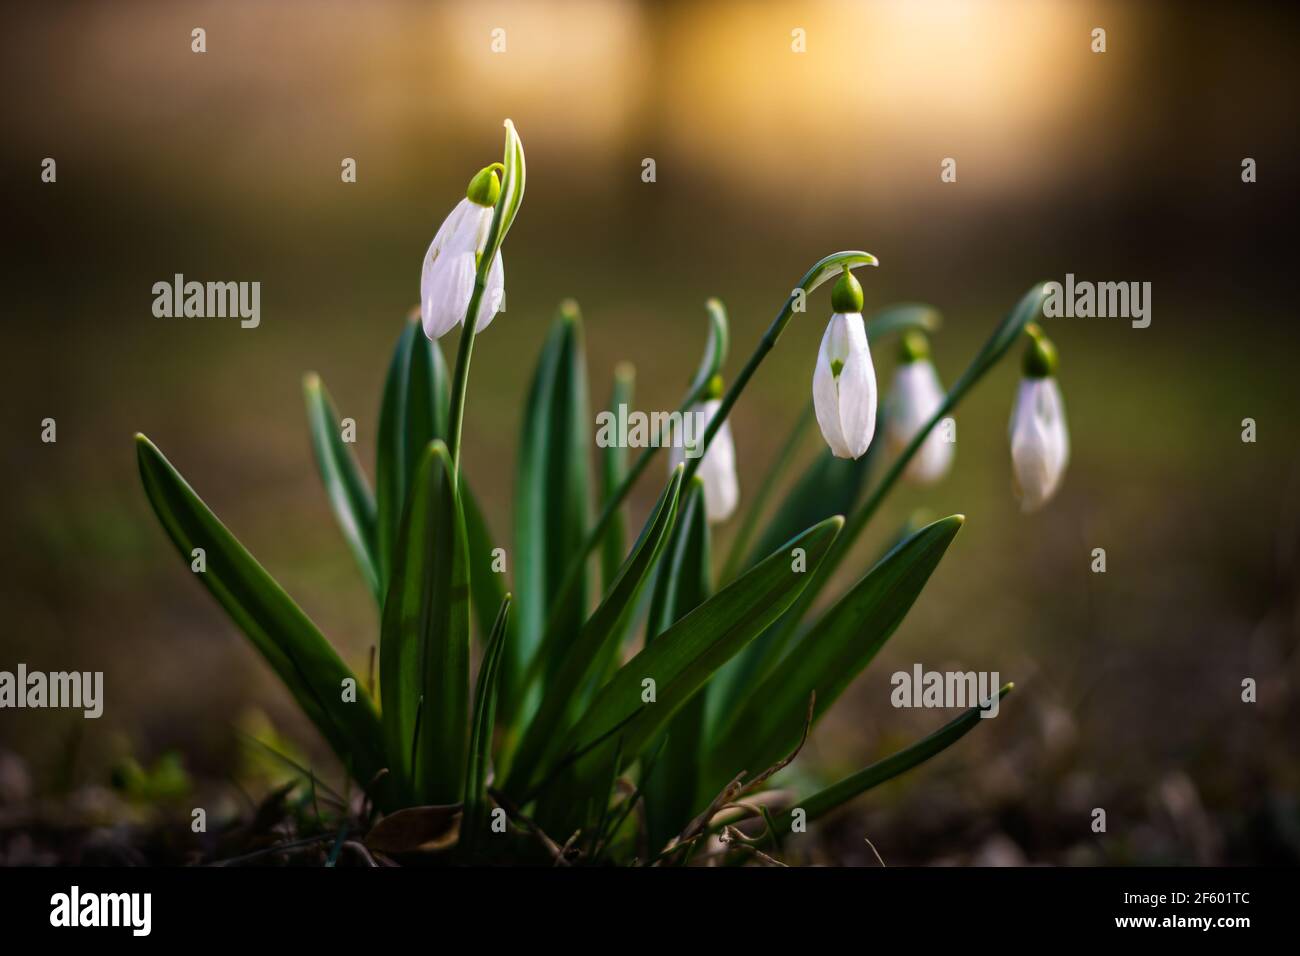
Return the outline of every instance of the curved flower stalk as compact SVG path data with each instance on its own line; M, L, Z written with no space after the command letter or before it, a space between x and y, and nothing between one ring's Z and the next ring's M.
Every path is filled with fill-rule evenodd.
M433 341L466 320L480 260L485 250L495 207L502 192L497 170L505 170L502 163L494 163L479 171L470 181L466 194L442 223L424 256L421 277L421 315L425 335ZM487 328L500 307L504 293L504 269L500 249L494 253L486 280L486 288L477 311L477 330L481 331Z
M1040 316L1047 293L1047 283L1039 281L1027 291L1005 317L948 392L939 406L857 509L846 517L843 533L837 538L825 560L817 569L780 625L778 638L771 642L773 657L782 653L797 624L813 604L923 443L930 430L959 404L962 399L1008 352L1035 317Z
M1023 363L1023 378L1019 385L1009 427L1013 472L1013 488L1025 514L1040 508L1057 492L1069 458L1069 440L1062 397L1054 376L1058 358L1055 348L1035 323L1025 329L1030 336Z
M698 468L698 476L702 479L706 518L710 524L725 522L735 511L739 501L739 486L734 443L729 424L723 421L712 444L703 456ZM706 427L718 413L721 403L718 397L690 406L685 415L702 414ZM686 460L686 450L680 441L673 441L669 457L669 473ZM717 391L721 391L719 381Z
M874 435L878 400L877 382L862 316L863 295L861 286L846 266L832 293L833 314L821 342L813 377L813 398L818 424L829 447L835 457L856 459L865 453Z
M901 339L900 360L885 406L886 439L891 453L900 455L943 403L945 393L935 368L929 357L929 345L923 333L914 330ZM938 429L930 429L903 473L903 479L922 486L936 482L948 472L953 458L954 444Z
M460 444L473 343L477 331L481 305L489 285L490 264L495 262L502 244L519 210L525 190L526 166L522 144L511 120L505 119L504 124L506 132L499 194L496 199L482 249L476 255L476 267L471 293L463 313L463 331L460 339L452 384L447 447L452 463L453 478L458 480ZM482 187L490 192L495 173L494 167L488 167L475 178L488 172L487 183ZM493 316L502 302L487 301Z
M726 421L732 407L766 356L774 347L796 311L802 311L807 296L839 271L866 265L875 266L879 264L875 256L861 251L851 250L834 253L821 259L808 270L787 298L785 303L764 334L753 352L721 400L721 407L709 425L702 440L702 445L706 451L716 433ZM695 472L701 459L695 459L687 464L686 479L690 478Z

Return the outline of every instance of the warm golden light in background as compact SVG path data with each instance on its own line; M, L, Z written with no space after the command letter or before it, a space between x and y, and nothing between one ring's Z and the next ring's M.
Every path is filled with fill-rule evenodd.
M201 495L351 661L364 662L373 638L373 602L330 518L303 422L302 374L318 372L340 414L355 418L362 467L374 466L380 384L404 317L418 301L422 255L474 171L500 157L504 118L513 119L528 152L527 198L504 246L508 309L476 343L465 431L465 471L495 533L510 537L521 410L557 302L579 301L593 412L606 403L617 364L634 364L638 409L674 408L700 358L709 296L724 300L731 322L730 383L807 266L837 249L868 249L881 265L860 271L868 313L899 301L925 301L944 315L930 346L941 381L950 386L1023 290L1040 279L1151 282L1155 305L1150 329L1098 318L1053 320L1072 447L1068 476L1050 510L1025 518L1012 496L1007 427L1018 376L1013 352L956 414L960 438L952 473L934 488L891 497L842 570L845 582L871 565L917 508L970 518L923 601L807 756L828 773L850 772L935 728L930 716L889 708L887 676L893 666L999 666L1019 698L969 752L985 772L881 797L863 831L915 846L914 863L973 853L989 834L961 829L970 820L1035 822L1029 859L1060 864L1089 836L1081 816L1052 817L1064 794L1141 820L1158 795L1149 765L1189 774L1217 822L1247 821L1253 796L1296 793L1295 674L1276 669L1257 711L1236 706L1236 679L1294 655L1294 555L1279 545L1293 536L1298 485L1293 258L1299 8L1106 0L365 0L72 0L6 10L0 178L12 186L9 324L0 370L17 438L4 446L12 547L0 555L9 659L108 670L139 660L139 683L108 688L121 705L81 744L82 780L102 780L109 733L126 735L152 753L178 747L223 777L236 750L226 729L254 701L286 738L315 739L201 589L179 577L142 492L130 435L145 430L187 474L202 475ZM730 416L745 510L805 404L831 303L824 287L783 333ZM266 318L257 329L153 316L151 287L175 275L261 283ZM13 735L42 780L62 775L71 749L35 721ZM628 528L638 528L663 486L655 461L632 495ZM897 369L897 341L872 346L882 391ZM789 455L792 481L822 444L809 440ZM1092 547L1109 548L1110 573L1087 571ZM58 445L34 440L44 417L58 418ZM1245 416L1259 421L1258 444L1238 440ZM41 182L42 158L58 158L58 183ZM1141 859L1185 860L1157 842ZM207 53L190 51L193 27L207 30ZM1258 160L1258 182L1242 182L1243 157ZM1109 34L1104 56L1090 50L1094 27ZM957 182L940 182L946 157L957 160ZM356 181L340 179L344 158L356 159ZM718 525L719 557L736 530ZM1247 845L1224 859L1264 859Z
M963 188L983 192L1023 188L1055 176L1053 161L1078 145L1069 125L1083 112L1120 95L1121 68L1103 68L1088 50L1088 11L1072 4L962 0L873 2L653 4L586 0L550 3L365 4L365 13L348 3L160 5L144 18L111 17L94 5L83 10L76 57L94 70L57 72L48 78L77 124L66 132L112 151L124 147L123 135L155 135L201 110L230 177L248 179L270 151L308 161L326 147L364 149L368 159L438 168L444 156L413 154L412 130L488 129L501 113L523 118L533 150L577 155L598 168L630 155L674 154L678 161L752 191L821 179L853 183L876 202L899 203L936 180L940 158L954 155L970 173ZM39 137L47 121L11 92L11 133L22 139ZM191 21L208 24L210 67L193 71L187 43ZM52 56L54 35L36 32L22 49L34 62ZM127 53L143 41L159 52L147 61ZM1127 15L1107 6L1105 22L1116 30ZM806 33L806 54L790 49L796 28ZM504 30L505 53L492 51L493 30ZM238 116L240 137L221 135Z
M1089 70L1086 21L1070 30L1071 6L1036 2L988 3L964 0L924 3L888 0L871 3L824 2L793 7L776 4L697 4L678 10L663 46L666 101L680 105L667 129L696 162L721 168L759 188L771 183L827 176L846 177L862 186L905 178L907 168L924 165L926 189L937 175L940 157L957 155L970 163L972 189L1023 188L1025 179L1051 175L1038 161L1046 144L1034 141L1076 110L1081 101L1105 98L1115 81ZM805 29L808 54L791 53L792 29ZM807 143L822 144L810 171ZM892 185L882 192L899 198Z
M456 94L450 103L456 123L481 121L484 103L500 104L541 121L532 136L543 144L607 151L622 144L634 131L639 105L653 79L650 73L650 24L645 7L630 0L581 0L561 3L458 3L429 14L430 42L446 48L445 74L456 78ZM446 98L443 78L431 74L423 90L430 104ZM503 31L504 53L493 52L490 41L495 29Z

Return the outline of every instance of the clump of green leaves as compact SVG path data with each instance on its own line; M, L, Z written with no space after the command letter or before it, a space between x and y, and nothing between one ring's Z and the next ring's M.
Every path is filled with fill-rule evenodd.
M721 833L736 858L768 858L795 818L813 820L948 747L977 724L975 707L922 741L821 791L771 811L745 800L791 759L809 732L897 629L963 524L958 514L910 531L811 624L808 610L923 438L922 434L863 499L876 446L858 462L821 454L773 508L774 479L758 493L717 577L701 483L689 462L673 471L635 540L628 542L623 502L657 450L648 447L630 464L623 448L603 448L598 495L589 484L590 413L581 319L576 304L564 303L550 329L529 390L519 447L512 548L489 527L458 456L471 341L462 341L454 375L413 319L398 338L382 390L374 489L339 431L339 418L318 376L303 383L311 438L331 507L377 605L378 692L357 677L317 628L146 437L136 436L140 470L148 499L187 565L198 547L207 555L201 581L271 665L361 789L371 848L394 856L422 847L457 862L543 861L678 864L700 859L709 836ZM949 395L943 414L1003 355L1041 305L1041 285L1020 301ZM728 351L725 310L711 299L704 358L681 404L684 409L716 384ZM522 197L523 151L510 126L494 235L504 236ZM791 296L722 401L722 412L704 436L705 447L790 319L800 295ZM907 305L885 310L866 323L869 338L938 326L933 308ZM795 289L805 295L847 267L875 263L866 253L848 252L817 262ZM716 822L720 810L762 818L758 836ZM631 400L632 376L621 369L610 405ZM803 413L786 448L792 448L812 417ZM514 594L506 592L505 554L513 572Z

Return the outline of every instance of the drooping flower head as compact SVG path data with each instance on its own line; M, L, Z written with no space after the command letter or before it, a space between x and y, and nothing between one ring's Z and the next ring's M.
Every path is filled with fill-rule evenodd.
M498 171L503 169L502 163L494 163L478 172L470 181L465 198L460 201L439 227L424 257L421 278L421 312L424 332L431 340L441 337L466 318L473 292L476 275L501 189ZM498 249L491 265L477 312L476 332L482 332L491 322L501 305L504 292L504 272L501 254Z
M735 512L739 499L739 486L736 465L736 453L729 422L724 421L714 436L697 469L697 475L702 478L706 520L714 524L726 521ZM715 375L709 398L690 407L685 415L699 415L700 426L693 438L699 440L720 409L721 379ZM674 435L669 452L669 473L686 458L685 438Z
M900 454L938 410L946 395L930 357L928 342L922 332L913 330L902 336L899 361L885 406L886 439L892 453ZM931 429L909 462L902 476L907 480L919 484L930 484L945 476L951 465L955 444L940 423Z
M1023 378L1019 385L1009 427L1013 472L1013 488L1025 513L1037 510L1053 496L1060 485L1069 457L1069 440L1062 397L1054 376L1057 365L1057 351L1035 323L1026 328L1030 338L1023 362Z
M862 316L863 294L861 285L846 267L832 291L833 314L821 341L813 378L814 411L823 436L835 457L856 459L866 452L874 434L877 410L877 383Z

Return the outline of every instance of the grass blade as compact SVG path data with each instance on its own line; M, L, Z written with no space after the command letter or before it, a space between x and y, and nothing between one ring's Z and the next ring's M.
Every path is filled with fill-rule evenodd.
M378 601L383 601L379 585L377 523L376 504L369 485L352 452L343 441L336 411L318 376L312 372L304 378L304 392L311 440L321 474L332 508L369 588Z

